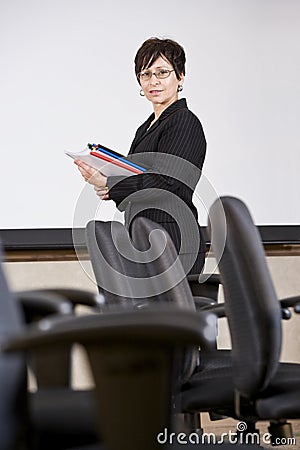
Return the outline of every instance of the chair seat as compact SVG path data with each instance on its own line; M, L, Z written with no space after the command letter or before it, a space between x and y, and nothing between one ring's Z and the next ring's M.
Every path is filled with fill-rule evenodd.
M215 359L210 359L205 362L205 368L194 373L190 380L184 385L180 397L181 407L183 412L211 411L219 412L223 412L232 417L236 416L234 409L234 386L232 376L232 371L229 352L225 351L220 353L219 357ZM281 363L278 370L271 383L265 391L255 403L255 408L251 408L247 404L247 417L251 411L251 415L259 420L276 420L284 417L287 419L294 419L299 418L300 386L300 367L298 364L286 363Z
M209 411L222 412L226 409L226 413L234 413L234 387L232 379L232 370L230 350L218 350L218 351L201 354L201 365L182 388L179 398L180 407L183 412L192 412Z
M300 389L300 365L291 363L281 363L278 370L268 388L263 392L262 397L256 401L256 407L258 416L262 419L273 420L284 418L289 419L299 419Z

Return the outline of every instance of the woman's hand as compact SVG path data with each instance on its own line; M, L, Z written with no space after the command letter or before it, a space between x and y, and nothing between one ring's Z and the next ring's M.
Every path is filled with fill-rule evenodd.
M95 190L97 197L98 195L101 200L109 200L109 197L108 188L99 188L95 186L94 185L94 190Z
M97 170L86 164L80 160L75 160L74 162L78 167L79 170L85 181L94 186L97 195L103 200L109 199L108 189L106 185L107 177L102 174Z

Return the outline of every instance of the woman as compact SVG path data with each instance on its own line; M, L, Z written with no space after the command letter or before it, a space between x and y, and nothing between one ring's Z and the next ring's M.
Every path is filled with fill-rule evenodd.
M152 103L153 113L138 129L130 149L129 154L133 161L143 164L149 168L145 173L127 177L121 176L106 177L96 170L77 160L75 162L86 181L93 185L98 196L103 200L114 200L118 208L125 211L125 225L130 229L131 220L137 216L144 216L159 224L167 230L175 244L186 273L200 273L204 265L205 245L198 222L197 210L192 202L192 196L197 183L200 178L206 151L206 141L200 121L188 108L185 99L178 99L178 92L182 91L185 72L185 52L179 44L169 39L150 38L143 43L135 56L135 73L141 88L140 94Z

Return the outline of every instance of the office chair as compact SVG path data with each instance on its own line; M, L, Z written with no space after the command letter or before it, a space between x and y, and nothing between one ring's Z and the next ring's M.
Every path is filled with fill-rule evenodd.
M226 411L226 414L249 423L249 430L254 429L257 421L264 420L270 422L269 430L273 437L274 442L277 437L287 437L292 435L291 425L285 420L300 417L300 364L279 363L281 344L281 319L290 317L286 308L294 307L295 312L299 312L300 296L281 300L277 298L266 262L263 246L257 229L245 204L236 198L224 197L215 202L210 211L212 246L217 258L219 258L219 268L225 296L225 309L230 331L232 346L232 366L225 371L215 372L215 378L205 383L198 377L192 378L186 385L182 396L183 408L188 410L200 408L203 404L202 390L211 387L211 392L217 393L217 397L207 392L206 400L217 409ZM226 230L220 216L225 212L226 219Z
M180 262L175 263L172 268L168 270L178 256L173 243L167 233L160 226L145 218L137 218L132 225L132 241L124 225L114 222L90 221L86 228L86 239L99 290L107 300L107 309L126 310L133 308L142 310L167 304L180 309L177 312L186 310L195 312L195 299L192 294ZM202 319L201 326L198 331L201 339L200 365L198 348L192 348L185 349L184 359L180 361L177 382L179 388L195 373L207 374L214 373L215 368L227 370L227 366L231 364L229 351L215 351L215 340L216 312L202 311L201 315ZM201 424L199 411L191 409L183 411L176 395L174 399L174 406L173 413L184 412L185 431L199 431ZM150 232L159 229L163 234L151 233L152 255L147 254ZM210 305L210 299L204 298L197 298L202 307ZM203 411L214 412L207 404ZM113 290L116 285L121 286L121 290ZM135 278L142 282L135 283ZM156 276L160 274L164 275L160 278Z
M176 386L177 363L182 354L182 348L200 341L199 331L202 327L201 317L191 311L180 311L180 320L178 320L179 311L169 307L162 308L108 312L101 315L92 315L54 319L45 319L21 331L11 330L3 335L0 341L1 345L0 362L2 366L7 364L6 376L10 382L2 383L7 394L4 401L0 402L3 422L0 421L3 449L8 450L13 449L13 441L21 437L17 431L29 423L26 412L12 408L18 398L25 405L27 400L30 419L30 399L26 398L26 391L24 387L24 356L21 352L58 346L69 344L76 342L86 347L96 386L95 393L97 416L97 428L102 440L105 450L132 450L165 448L156 440L157 435L166 428L171 431L173 427L171 414L172 400ZM55 442L52 437L52 448L62 448ZM71 415L69 428L76 426L72 421ZM52 431L57 433L57 428Z
M132 228L132 241L126 229L121 223L113 222L92 221L87 224L86 231L86 240L99 291L105 296L107 308L143 308L153 305L168 304L193 311L216 303L213 299L205 297L193 297L182 267L179 262L173 267L171 271L167 271L177 256L174 245L167 233L160 226L145 218L138 218L133 221ZM216 347L216 321L215 316L208 313L205 314L206 325L199 331L202 335L202 354L200 360L200 368L206 363L206 359ZM199 363L199 350L195 348L186 352L185 359L181 374L180 382L184 383L192 374ZM146 263L144 258L148 257L144 251L149 241L149 234L154 229L159 229L165 234L157 235L152 235L153 249L157 254L164 245L161 238L168 240L163 253L160 257ZM184 420L192 430L201 428L200 414L193 411L185 411ZM231 364L223 352L222 358L218 357L218 362L214 359L215 364ZM154 277L161 272L164 275L160 278ZM158 292L163 284L164 290ZM116 286L121 288L115 290ZM179 284L178 280L182 280Z

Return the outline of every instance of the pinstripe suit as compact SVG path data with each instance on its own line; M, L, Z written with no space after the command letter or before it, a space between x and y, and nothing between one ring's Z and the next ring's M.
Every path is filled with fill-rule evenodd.
M128 177L113 176L108 178L107 182L110 198L115 201L118 208L125 211L125 224L130 228L131 220L137 216L144 216L158 223L166 229L174 242L183 264L189 273L200 273L204 262L205 246L198 222L197 210L192 202L192 196L200 177L206 151L206 141L200 121L188 108L185 99L181 99L172 104L161 114L156 122L150 127L151 122L154 118L154 113L138 128L128 155L135 162L140 163L150 168L145 173ZM191 270L190 258L196 260L193 268Z

